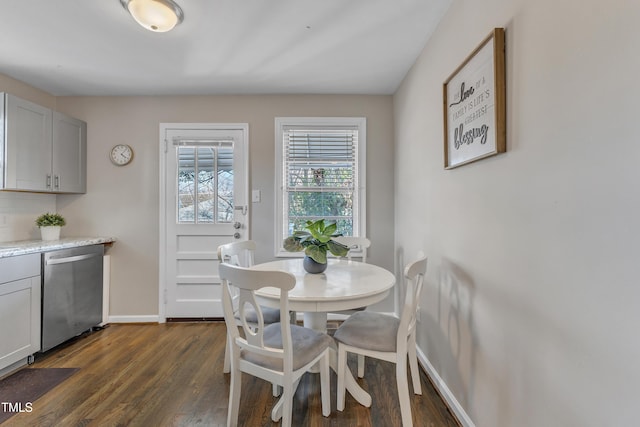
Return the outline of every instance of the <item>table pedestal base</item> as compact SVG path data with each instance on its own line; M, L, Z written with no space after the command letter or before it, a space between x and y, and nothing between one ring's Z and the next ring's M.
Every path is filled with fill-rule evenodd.
M308 328L321 332L326 333L327 331L327 312L303 312L303 325Z
M345 376L345 386L349 393L362 405L369 408L371 404L371 397L365 390L361 388L352 375L349 369L346 369ZM305 327L318 331L326 333L327 331L327 312L303 312L303 323ZM338 368L337 359L337 349L332 346L330 353L330 366L336 373ZM319 372L315 368L311 372Z

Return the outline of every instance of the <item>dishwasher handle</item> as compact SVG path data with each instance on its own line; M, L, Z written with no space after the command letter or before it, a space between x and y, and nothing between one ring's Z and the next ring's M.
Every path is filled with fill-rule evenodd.
M87 254L75 256L60 258L54 258L46 259L46 265L51 265L62 264L80 261L100 256L102 256L101 254L93 253L91 254Z

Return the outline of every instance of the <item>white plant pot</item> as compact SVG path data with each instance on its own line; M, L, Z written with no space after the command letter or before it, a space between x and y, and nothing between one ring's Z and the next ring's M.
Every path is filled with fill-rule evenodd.
M40 227L42 240L45 241L59 240L60 236L61 227L59 226L49 226L45 227Z

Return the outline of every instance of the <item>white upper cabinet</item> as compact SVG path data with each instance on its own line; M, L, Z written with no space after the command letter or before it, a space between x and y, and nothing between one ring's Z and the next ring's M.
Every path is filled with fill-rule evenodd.
M39 191L50 191L52 153L51 149L52 131L52 110L8 94L4 98L5 113L4 117L5 135L6 140L4 146L5 157L4 189Z
M86 193L86 146L87 126L85 122L54 111L53 114L53 146L52 155L53 191L57 192L72 193Z
M2 101L0 105L0 129L4 138L0 151L0 188L4 190L64 193L86 193L86 123L9 94L2 94Z

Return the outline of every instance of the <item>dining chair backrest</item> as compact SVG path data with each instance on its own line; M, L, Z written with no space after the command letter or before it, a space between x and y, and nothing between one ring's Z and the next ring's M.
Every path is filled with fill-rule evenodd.
M416 318L421 292L422 292L427 265L427 257L422 254L417 260L407 264L404 271L404 275L406 284L404 300L404 304L401 310L400 317L400 323L398 331L398 342L403 341L406 343L407 337L415 331L416 323Z
M244 241L236 241L218 246L218 258L220 262L243 267L251 267L254 263L254 253L257 246L255 241L249 240ZM234 303L234 308L237 312L239 301L238 303L239 294L237 290L232 289L232 299Z
M371 242L368 238L364 237L343 236L339 236L334 238L334 240L350 248L349 252L347 253L346 258L350 260L354 257L362 258L362 262L367 262L367 250L370 246Z
M248 240L246 241L237 241L222 245L218 247L218 258L222 264L224 263L244 267L251 267L254 263L254 253L257 246L255 241ZM260 307L261 318L264 325L279 322L281 318L279 309L275 309L267 307ZM239 312L240 302L240 294L237 288L232 287L229 289L231 297L232 305L238 326L242 326ZM258 314L252 310L247 310L244 317L245 321L245 325L250 325L253 329L258 326ZM225 346L225 352L223 368L223 372L228 373L230 369L231 358L229 344L230 335ZM274 396L278 396L278 389L274 384Z
M242 385L242 372L271 382L273 386L282 388L282 396L271 412L272 421L282 420L282 427L292 427L293 401L297 386L302 376L316 366L319 366L322 410L323 416L328 417L331 411L330 394L329 353L333 340L326 334L283 321L265 325L263 311L257 301L256 291L266 287L280 289L279 308L280 319L285 319L289 311L289 301L288 292L296 286L296 276L284 271L241 267L222 262L219 267L219 274L221 281L223 310L231 352L231 379L229 389L229 398L227 426L232 427L237 426ZM234 311L232 293L234 289L239 291L239 311ZM247 311L257 315L256 323L247 319ZM243 329L244 335L240 334L238 324Z
M245 267L251 267L254 263L254 255L257 246L254 240L248 240L244 241L238 241L218 246L218 259L222 262L231 263L229 264Z
M221 262L219 269L219 273L222 284L223 306L224 316L231 342L236 344L240 349L259 355L283 360L283 371L292 371L292 358L291 331L289 322L281 322L282 345L281 349L266 347L264 343L264 332L265 324L261 309L254 292L264 287L273 287L281 289L280 308L280 319L286 319L289 311L288 291L294 288L296 281L296 277L287 272L249 269ZM247 307L251 307L257 315L257 322L248 321L245 315ZM238 312L234 311L233 288L238 291ZM238 360L239 354L233 354L236 347L232 345L231 361ZM244 331L244 336L241 336L236 324L240 325ZM235 319L239 316L239 322Z

